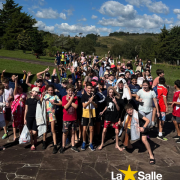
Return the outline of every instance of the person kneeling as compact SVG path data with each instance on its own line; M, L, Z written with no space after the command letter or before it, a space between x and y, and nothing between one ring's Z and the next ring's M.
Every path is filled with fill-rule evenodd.
M141 114L135 110L131 104L127 104L125 107L126 113L124 120L122 123L124 128L124 137L122 133L121 139L123 143L126 148L133 148L131 144L130 143L130 136L132 141L138 140L141 136L141 139L149 153L150 157L150 163L151 165L155 164L155 160L149 143L147 140L147 136L149 132L148 126L150 122L150 120L145 117Z

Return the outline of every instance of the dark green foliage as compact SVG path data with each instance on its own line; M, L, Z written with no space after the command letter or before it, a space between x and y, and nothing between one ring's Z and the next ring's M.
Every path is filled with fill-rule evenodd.
M150 33L141 33L143 34L136 33L132 33L120 31L121 32L114 32L109 34L109 36L125 36L132 35L136 36L141 35L145 35L154 36L158 34Z
M86 54L90 54L95 53L95 49L93 43L94 42L90 39L88 38L83 38L85 37L81 38L81 39L78 45L77 45L75 50L77 54L78 53L85 52Z

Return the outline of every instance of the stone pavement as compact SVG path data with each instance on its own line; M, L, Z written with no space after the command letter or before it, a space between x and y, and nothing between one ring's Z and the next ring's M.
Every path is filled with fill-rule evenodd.
M165 127L166 137L169 139L166 143L155 138L155 131L152 130L149 141L156 160L156 165L149 165L149 156L143 145L140 141L132 142L134 148L130 153L125 150L121 152L114 148L114 141L110 138L106 141L105 146L101 151L97 150L91 153L90 149L86 149L86 151L77 153L71 151L70 145L64 154L57 153L56 156L52 154L53 147L51 143L45 151L41 149L42 144L39 144L36 151L32 152L30 150L30 146L26 145L20 145L17 143L13 143L12 129L10 127L9 138L3 140L0 138L0 145L5 144L6 150L0 152L0 180L20 180L24 179L29 180L111 180L111 172L114 172L114 176L120 173L119 169L127 171L129 164L132 171L142 171L145 173L151 173L152 170L162 174L164 180L180 180L180 144L177 144L172 137L176 135L172 121L167 121ZM0 132L0 137L3 135L3 131ZM37 141L41 143L42 138ZM135 177L137 180L137 173ZM121 142L119 142L120 146Z

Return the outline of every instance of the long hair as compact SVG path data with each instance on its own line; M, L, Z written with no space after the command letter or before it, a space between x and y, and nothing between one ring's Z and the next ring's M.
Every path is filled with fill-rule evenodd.
M116 91L114 87L110 86L109 88L108 86L107 93L108 98L109 96L109 91L112 89L114 93L114 96L118 99L120 99L120 94Z
M142 84L144 83L148 84L149 90L152 90L152 88L148 80L144 80Z

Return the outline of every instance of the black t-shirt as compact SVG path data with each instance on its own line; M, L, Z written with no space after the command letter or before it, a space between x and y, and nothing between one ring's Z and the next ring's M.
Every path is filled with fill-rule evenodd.
M38 100L35 98L31 98L27 99L25 104L28 105L28 108L26 116L29 117L35 117L36 115L36 108Z
M91 65L91 61L93 60L89 59L88 60L89 65Z
M106 96L106 101L105 99L107 108L105 115L105 120L113 122L117 122L119 121L120 113L121 112L117 111L115 103L113 102L111 98L107 97ZM117 99L116 97L116 101L119 107L121 108L123 103L123 100Z

